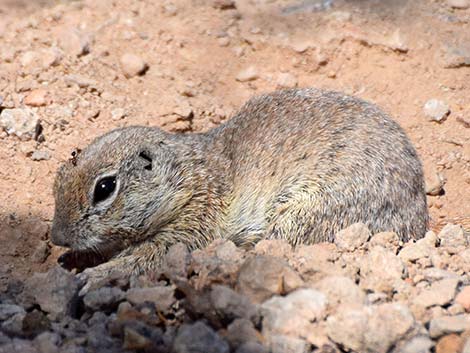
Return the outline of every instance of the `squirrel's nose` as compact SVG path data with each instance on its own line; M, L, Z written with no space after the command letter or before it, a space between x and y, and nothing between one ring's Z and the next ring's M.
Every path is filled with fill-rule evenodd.
M66 247L70 247L70 245L69 241L65 236L66 232L63 231L63 227L62 227L57 223L55 219L54 220L51 229L51 242L55 245Z

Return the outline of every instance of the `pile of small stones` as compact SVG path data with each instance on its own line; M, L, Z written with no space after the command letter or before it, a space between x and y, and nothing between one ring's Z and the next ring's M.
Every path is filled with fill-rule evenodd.
M83 297L79 293L84 284L73 274L59 267L52 268L49 272L36 274L25 282L23 288L13 296L1 298L0 311L0 352L48 353L111 352L237 353L370 352L382 353L470 352L470 236L461 226L448 224L438 235L429 231L423 239L403 244L395 233L385 232L372 235L365 225L357 223L338 233L335 242L299 246L294 249L282 240L264 240L248 251L238 248L231 241L217 240L204 249L191 252L182 244L171 246L159 272L128 278L117 273L91 289Z

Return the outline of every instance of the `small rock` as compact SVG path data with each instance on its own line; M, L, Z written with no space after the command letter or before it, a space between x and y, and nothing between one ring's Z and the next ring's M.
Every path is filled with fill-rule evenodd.
M64 78L64 82L69 86L77 85L80 88L88 88L88 87L96 89L97 85L97 81L94 80L82 75L76 74L69 74L71 75L66 75Z
M90 108L85 112L85 116L88 120L92 121L97 118L100 114L101 113L100 109L94 108Z
M405 266L401 259L395 255L392 251L378 246L372 248L360 263L360 273L361 279L360 284L363 289L370 290L377 292L391 292L396 286L400 284L405 273Z
M26 109L15 108L13 109L3 109L0 114L0 126L10 135L15 135L22 139L26 140L31 139L35 135L36 127L38 124L38 118L36 114L32 110Z
M12 47L8 47L6 48L0 52L0 60L1 60L7 63L11 63L14 61L17 54L17 49Z
M45 262L50 253L50 248L47 242L45 241L40 241L37 246L31 258L34 263L40 264Z
M287 336L279 335L275 335L270 337L269 342L269 346L271 350L271 353L308 353L309 351L307 342L301 339Z
M126 295L126 299L133 304L141 304L146 302L150 302L155 304L158 311L167 312L171 307L175 301L174 294L174 287L170 286L157 286L159 287L137 288L132 288L127 291Z
M243 256L242 253L241 249L238 248L233 242L223 240L225 241L220 242L215 248L215 254L217 258L223 261L232 262L239 262L241 261Z
M16 83L16 91L20 93L30 91L37 87L37 83L34 80L30 79L23 79L19 78Z
M418 337L414 337L409 341L403 345L399 351L401 353L431 353L431 349L434 345L433 341L428 337L426 336L416 336Z
M30 341L15 338L10 343L0 346L0 353L38 353L38 350L34 347L32 342ZM70 353L68 352L63 352L66 353Z
M349 12L345 11L332 11L328 16L328 18L339 22L347 22L351 20L352 16L353 15Z
M43 332L51 329L51 323L50 321L43 312L35 309L31 312L28 312L24 317L22 326L23 334L28 337L33 337Z
M386 37L384 39L383 45L392 49L396 51L406 53L409 49L406 38L404 37L403 33L400 29L396 29L393 33Z
M4 352L1 349L1 347L4 347L4 345L9 344L11 343L11 339L5 334L2 332L0 332L0 352Z
M336 315L328 317L327 322L328 336L335 342L341 345L347 349L359 352L367 352L386 353L401 338L411 330L415 324L415 320L407 307L396 303L384 303L386 304L375 305L359 308L355 307L351 308L343 308L337 311Z
M191 253L191 262L190 266L191 270L198 274L198 278L195 283L195 288L202 288L211 283L231 283L235 282L244 259L240 257L240 250L231 253L232 246L225 247L224 244L227 240L218 239L213 242L203 250L196 250ZM216 253L226 258L223 260L218 257Z
M49 151L43 150L36 150L32 153L31 158L34 161L49 160L51 157L51 155Z
M274 257L285 258L289 257L292 253L292 247L287 241L279 239L275 239L269 240L263 239L256 244L254 250L257 255L269 255Z
M45 50L41 52L41 56L42 66L47 69L48 68L53 66L57 66L60 62L62 58L62 56L60 52L57 48L51 48Z
M431 256L433 249L425 239L421 239L414 243L410 243L405 246L400 252L398 256L404 261L412 262L416 262L417 260Z
M319 244L307 245L301 245L297 247L292 259L290 261L296 270L309 282L313 283L324 277L326 275L343 275L344 273L341 267L335 260L337 260L339 256L336 245L331 243L317 243Z
M37 336L34 340L34 344L40 353L60 353L59 347L61 340L60 335L54 332L43 332Z
M388 297L386 293L380 292L375 292L367 294L366 301L367 303L372 304L377 304L386 302Z
M230 43L230 38L228 37L222 37L217 40L219 45L222 47L227 47Z
M107 326L109 322L108 317L102 312L95 312L88 321L88 326L86 334L86 338L87 346L91 349L96 352L101 352L107 348L110 348L114 343L112 338L108 334Z
M178 243L171 246L164 257L162 268L164 273L171 278L180 278L178 277L186 278L188 274L188 269L191 258L191 256L186 245L182 243Z
M424 113L426 117L428 117L430 121L432 121L441 122L445 120L450 113L450 111L449 107L445 102L435 99L431 99L426 102L423 109L424 109Z
M311 322L322 319L325 314L327 301L325 295L318 291L311 289L299 289L284 297L275 296L263 303L261 307L261 311L263 318L263 336L281 335L306 337L311 329Z
M470 330L470 314L460 314L462 315L450 316L444 316L433 319L430 322L429 329L429 333L431 338L435 338L440 337L447 334L456 333L460 333L467 330Z
M210 297L212 306L217 315L220 316L223 321L231 321L237 318L243 318L257 322L258 312L257 307L252 304L247 297L241 295L228 287L220 285L213 285Z
M371 33L367 34L365 33L352 33L351 35L362 43L371 46L379 46L384 48L388 50L390 49L396 51L406 53L409 49L406 38L404 36L402 30L398 28L394 31L390 33L384 33L386 34L378 33L373 34Z
M422 271L422 275L423 275L425 280L429 282L433 282L445 279L453 278L455 279L459 277L453 272L448 271L441 269L433 267L430 268L427 268Z
M141 57L134 54L127 53L122 55L120 59L121 66L124 74L127 78L132 78L132 77L145 74L148 68L147 64Z
M459 225L447 224L440 232L438 235L440 242L441 247L448 248L456 248L465 247L469 245L469 238L464 234L463 227Z
M143 350L151 346L152 346L152 341L148 338L142 335L137 331L130 327L124 327L124 333L123 348L127 350Z
M426 180L426 194L430 196L436 196L443 195L445 192L444 187L446 183L446 179L439 173L434 173L432 178Z
M26 313L17 313L6 320L0 323L0 331L2 331L8 334L8 335L19 336L24 336L23 327L23 323L25 319L26 315Z
M178 125L178 123L185 123L182 125L186 125L187 128L189 128L189 122L193 119L194 115L194 112L191 106L188 102L185 102L173 108L172 111L176 116L176 121L173 121L174 125Z
M235 319L227 328L227 333L226 337L231 347L234 348L241 346L243 343L248 342L261 343L261 336L259 332L255 328L252 322L248 320L244 319Z
M84 296L83 300L85 307L91 311L106 311L114 308L125 298L125 293L120 289L116 287L103 287L98 289L90 291Z
M451 305L447 308L447 312L450 314L448 315L457 315L465 313L465 311L461 304L456 303Z
M337 306L339 304L357 304L362 305L364 302L366 297L364 292L355 284L353 280L347 277L337 276L328 276L318 282L313 287L326 295L328 299L328 304L333 307Z
M233 51L237 57L239 57L243 56L245 52L245 48L242 46L237 46L233 48Z
M68 28L64 29L61 29L58 34L58 43L61 48L69 55L79 57L88 54L90 51L90 41L88 37L75 28Z
M0 304L0 322L2 322L17 314L25 314L25 310L21 307L16 305L10 304Z
M269 353L269 350L264 346L260 343L256 342L246 342L242 344L241 344L235 352L236 353Z
M447 3L450 7L458 9L465 9L470 7L470 0L447 0Z
M229 345L223 340L209 327L199 320L198 322L190 325L186 324L182 325L179 330L173 343L172 352L177 353L230 353Z
M458 294L455 299L455 302L461 305L465 310L465 311L470 312L470 286L466 286L462 288Z
M309 41L301 41L297 40L297 41L290 42L290 46L295 52L299 53L303 53L312 47L312 43Z
M25 98L24 103L27 105L34 107L38 107L47 105L49 102L48 97L48 93L46 90L42 89L38 89L31 91Z
M113 120L119 120L125 118L127 114L125 110L126 109L120 108L116 108L111 111L111 115Z
M240 270L237 282L237 287L238 291L247 296L255 303L261 303L273 295L287 293L303 285L303 281L299 276L284 260L266 256L256 256L245 261Z
M23 53L19 59L20 63L23 67L29 67L35 64L37 60L37 53L33 51L25 51L27 52Z
M75 275L57 266L45 273L36 273L26 281L21 300L24 305L30 306L36 304L40 306L42 310L50 315L53 320L62 318L65 316L73 316L77 308L78 292L80 287L79 282Z
M408 307L397 303L385 303L377 306L375 311L374 309L369 317L368 325L368 329L365 334L365 339L370 350L374 352L388 352L390 347L391 346L395 345L398 340L410 332L415 324L415 320Z
M278 76L277 81L277 85L282 88L293 88L297 86L298 82L297 78L293 74L287 73L280 73Z
M381 232L372 236L370 240L370 247L379 246L392 250L390 249L396 249L399 245L399 238L397 234L393 232Z
M459 282L459 278L448 278L450 279L445 279L432 283L429 289L425 290L415 297L413 301L416 305L419 305L427 308L436 305L442 306L448 304L454 299L457 286Z
M362 223L355 223L340 231L335 235L334 243L338 246L338 248L343 250L352 251L362 246L371 237L371 233L366 225Z
M441 53L441 60L443 68L456 68L470 66L470 45L464 46L444 46L441 50L440 55Z
M460 353L462 348L463 342L461 337L455 334L451 334L440 338L436 345L435 350L436 353Z
M246 82L255 80L259 78L259 76L258 72L256 68L252 66L249 67L239 72L236 77L236 80L242 82Z
M438 245L439 241L439 240L436 234L432 231L429 231L425 233L424 239L426 239L429 245L433 247L435 247Z
M23 225L24 232L28 234L33 235L39 239L43 239L47 237L47 234L49 230L49 226L48 223L41 219L37 217L33 216L24 220Z

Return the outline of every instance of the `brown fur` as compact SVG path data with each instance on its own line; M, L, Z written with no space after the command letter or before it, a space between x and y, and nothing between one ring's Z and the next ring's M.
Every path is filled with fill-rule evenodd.
M339 93L312 89L295 89L277 92L252 99L227 123L204 134L172 135L151 127L132 127L115 130L97 139L74 159L75 163L67 162L60 168L55 184L56 209L52 230L52 242L77 250L107 254L106 258L113 258L114 265L140 271L157 266L166 249L176 242L184 242L191 248L203 247L215 238L227 238L239 245L251 245L264 238L283 238L293 245L332 241L338 231L355 222L365 222L372 232L395 231L402 240L422 237L427 230L428 218L422 168L415 150L403 131L396 123L374 105ZM94 184L99 177L108 174L116 175L119 185L113 197L96 205L92 202ZM143 167L149 162L140 156L141 151L151 157L151 171Z

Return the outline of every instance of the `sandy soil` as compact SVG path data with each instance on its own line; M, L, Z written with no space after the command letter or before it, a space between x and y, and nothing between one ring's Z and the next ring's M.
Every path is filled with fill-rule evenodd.
M444 1L373 1L255 0L139 1L135 0L31 1L0 0L0 109L16 108L32 110L39 117L43 132L29 141L0 131L0 288L4 289L8 281L48 267L61 250L47 245L48 230L53 214L52 184L57 166L69 157L74 148L83 147L95 137L115 127L139 124L158 126L168 131L192 132L210 129L227 119L251 96L283 87L320 87L344 91L376 103L393 116L406 131L417 148L424 165L428 186L437 183L437 173L445 179L444 191L428 200L434 228L447 222L469 222L470 208L470 9L455 9ZM119 61L125 53L138 55L149 66L144 75L127 78ZM440 123L428 120L422 107L431 99L439 99L449 106L450 115Z

